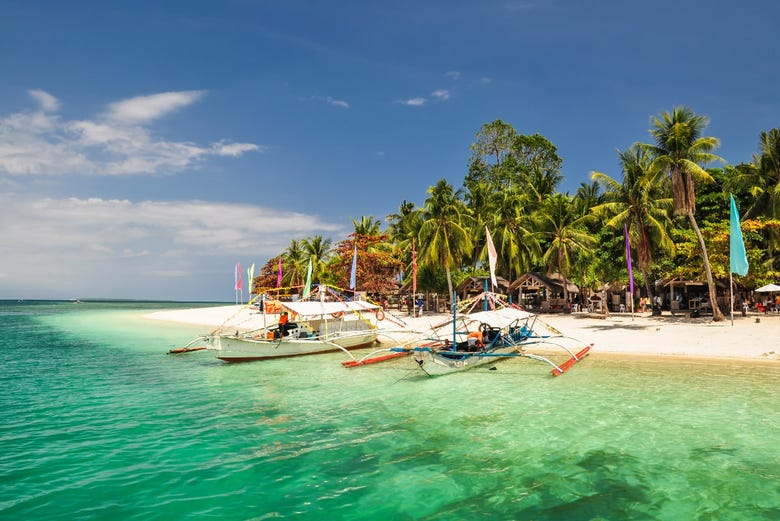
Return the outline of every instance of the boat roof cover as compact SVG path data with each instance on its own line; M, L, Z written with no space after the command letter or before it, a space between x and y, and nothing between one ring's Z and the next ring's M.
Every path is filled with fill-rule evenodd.
M365 311L372 311L379 308L379 306L363 301L297 301L295 302L281 302L280 304L285 308L302 316L313 316L340 313L355 313Z
M515 308L501 308L499 309L472 313L463 316L464 319L473 320L488 324L492 327L499 328L503 328L513 324L519 320L524 320L534 315L533 314L523 310Z

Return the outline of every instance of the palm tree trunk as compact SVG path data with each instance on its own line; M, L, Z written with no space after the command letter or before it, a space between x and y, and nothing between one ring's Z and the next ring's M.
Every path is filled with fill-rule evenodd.
M453 294L453 288L450 268L448 264L445 265L445 270L447 279L449 294L451 297Z
M694 230L699 241L706 274L708 283L710 303L713 311L713 321L722 321L724 318L719 308L716 295L716 290L713 279L707 252L703 237L694 216L693 209L689 207L687 214L692 227Z
M651 302L654 296L653 291L652 293L651 288L649 280L646 269L642 268L640 268L641 271L644 279L646 292L647 292L647 295Z

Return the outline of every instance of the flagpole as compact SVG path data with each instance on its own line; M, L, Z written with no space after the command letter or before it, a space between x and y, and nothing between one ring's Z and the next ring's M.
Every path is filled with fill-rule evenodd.
M729 272L730 290L730 312L732 327L733 325L733 308L734 304L733 283L733 273L743 276L747 275L749 268L749 263L748 261L741 229L739 214L733 194L730 194L730 235L729 239L730 251L730 268Z
M734 325L733 316L734 299L733 288L733 276L730 269L729 277L730 299L730 317L732 327Z

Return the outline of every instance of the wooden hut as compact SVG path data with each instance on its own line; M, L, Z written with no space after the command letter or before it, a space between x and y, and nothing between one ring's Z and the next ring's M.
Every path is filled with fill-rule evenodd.
M579 288L558 273L548 274L543 274L539 272L529 272L522 275L509 285L509 295L517 295L516 302L527 309L543 312L559 312L569 310L568 304L564 300L564 283L571 299L576 297L579 293Z
M459 299L464 299L478 295L487 289L491 292L491 281L489 276L470 276L462 281L455 290ZM508 280L498 276L496 278L497 284L496 288L492 289L495 293L504 294L508 293L510 284Z

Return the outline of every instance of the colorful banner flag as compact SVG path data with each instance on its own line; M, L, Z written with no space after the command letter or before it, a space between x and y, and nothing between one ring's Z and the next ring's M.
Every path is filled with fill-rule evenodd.
M498 258L497 252L493 243L492 238L488 229L486 225L485 229L486 233L486 239L488 251L489 266L490 272L491 282L494 290L497 286L497 281L495 272Z
M628 275L630 288L630 292L633 296L634 290L634 280L633 275L631 254L630 241L628 231L627 224L624 224L625 245L627 266L628 270Z
M242 290L242 270L240 262L237 262L234 272L235 285L234 287L235 291Z
M355 242L353 253L353 257L352 261L350 277L349 288L354 291L356 287L356 276L357 254L356 244Z
M302 298L307 298L311 291L311 283L312 271L313 267L311 258L310 257L307 272L307 276L304 288L302 294Z
M280 256L278 260L278 264L277 281L276 287L279 288L281 287L282 279L282 256Z
M733 195L730 193L730 272L745 276L748 272L749 266L740 223L740 218Z
M413 295L416 295L417 291L417 257L416 253L415 244L413 240L412 249L412 259L413 281Z
M247 271L248 278L247 281L248 285L249 295L251 295L253 287L254 272L255 268L255 264L253 263Z

